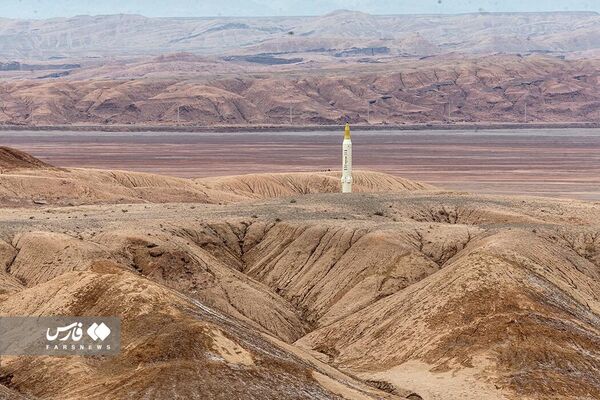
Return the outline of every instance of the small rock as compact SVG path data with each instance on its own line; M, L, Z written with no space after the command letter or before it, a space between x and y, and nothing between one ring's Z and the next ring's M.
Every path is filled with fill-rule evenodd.
M159 257L163 255L165 253L162 250L158 249L153 249L149 251L149 255L152 257Z

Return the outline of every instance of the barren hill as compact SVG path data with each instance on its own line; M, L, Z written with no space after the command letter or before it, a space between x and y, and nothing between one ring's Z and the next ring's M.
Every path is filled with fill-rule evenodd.
M327 15L310 17L230 18L148 18L138 15L120 15L82 16L44 20L22 20L0 19L0 43L4 57L21 58L41 58L152 55L168 52L187 51L208 54L226 51L235 53L256 52L255 47L264 48L271 46L278 53L289 51L288 44L295 42L297 51L315 51L335 54L356 46L339 46L344 39L367 39L372 42L363 48L383 48L394 54L430 55L431 47L422 47L413 52L401 44L404 39L416 33L427 39L438 51L493 52L564 52L599 48L598 35L600 27L600 15L590 12L522 13L485 13L454 15L397 15L381 16L342 10ZM315 39L320 40L321 45L315 46ZM513 36L513 41L501 40Z
M32 79L27 75L0 83L3 102L0 108L0 124L21 125L117 124L126 125L172 125L197 126L282 125L291 124L304 125L337 124L346 121L379 125L412 123L543 122L596 122L600 116L599 63L592 60L564 60L547 56L519 56L497 55L483 58L443 57L421 60L399 60L394 58L371 64L355 61L340 63L322 59L293 66L252 66L245 62L225 63L181 56L171 60L139 60L86 69L58 79Z
M311 17L234 18L148 18L138 15L111 15L20 21L0 18L0 97L0 125L58 126L76 124L225 126L240 125L324 125L347 121L370 124L507 122L518 123L534 122L559 123L599 121L598 54L600 47L600 17L597 13L571 12L541 13L483 13L460 15L403 15L381 16L342 10L327 15Z
M34 399L118 399L151 397L158 399L227 399L242 395L246 398L274 399L278 398L341 399L342 392L357 399L386 398L386 395L332 369L297 350L292 350L276 340L253 330L247 325L182 294L146 279L113 262L96 260L87 271L66 273L54 279L7 297L0 307L3 315L76 315L83 313L98 315L119 315L125 328L121 340L127 344L117 357L60 358L44 357L14 357L2 362L2 381L12 391ZM61 290L61 296L47 295Z
M9 170L21 168L34 169L51 168L51 166L28 154L12 148L2 146L0 149L0 170Z
M237 202L258 198L282 197L312 193L326 193L339 192L340 183L338 174L317 172L278 174L248 175L220 178L210 178L188 179L134 172L104 170L55 168L27 154L11 148L0 148L0 204L6 206L26 206L51 204L60 205L70 205L120 203L163 203L176 202L216 204ZM359 192L388 192L432 189L431 186L381 173L366 171L357 171L355 190Z
M260 198L287 197L295 195L318 193L336 193L340 191L339 174L335 172L291 173L269 174L257 174L199 179L195 181L206 185L212 189L243 196L247 198ZM429 185L376 172L357 171L354 175L354 192L395 192L432 189L433 187Z
M30 357L3 357L0 374L3 393L41 399L90 398L242 398L439 399L600 399L600 234L600 209L595 203L537 198L515 198L435 191L413 182L374 173L357 173L358 188L372 193L314 193L331 189L330 174L288 174L214 178L194 181L114 172L121 183L146 182L148 192L165 190L169 185L203 186L219 193L228 193L234 204L214 204L152 201L132 205L129 197L115 203L0 210L0 308L2 315L117 315L123 319L122 352L114 359ZM63 171L94 184L111 171ZM38 173L43 181L48 172L29 170L28 177Z

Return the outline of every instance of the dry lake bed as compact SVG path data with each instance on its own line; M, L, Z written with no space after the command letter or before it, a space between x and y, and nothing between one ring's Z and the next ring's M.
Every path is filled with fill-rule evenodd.
M600 129L539 129L534 130L424 131L399 131L353 132L354 156L354 168L382 171L433 184L444 188L489 193L520 194L600 200ZM68 167L85 167L141 171L185 177L199 177L264 172L305 171L339 169L343 133L341 129L338 135L334 132L212 133L144 133L0 131L0 144L18 148L57 166Z

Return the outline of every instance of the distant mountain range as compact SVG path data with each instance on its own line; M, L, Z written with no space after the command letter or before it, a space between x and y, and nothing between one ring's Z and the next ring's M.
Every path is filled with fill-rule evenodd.
M600 14L591 12L517 13L487 13L452 15L402 15L380 16L344 10L316 17L220 18L149 18L137 15L82 16L41 20L22 20L0 19L0 57L7 61L22 59L38 59L153 55L183 51L201 54L225 54L232 55L270 53L324 52L332 54L355 54L368 53L371 48L393 55L426 56L435 54L456 52L473 53L562 53L595 51L600 49Z
M291 123L309 125L352 123L395 124L522 122L562 123L599 121L600 102L600 14L576 12L501 14L375 16L358 12L340 11L317 17L223 18L148 18L136 15L85 16L35 21L0 20L0 125L130 124L153 125L278 125Z
M182 54L129 63L122 61L73 70L68 76L48 76L48 72L22 72L21 79L10 79L1 85L0 125L136 124L141 125L274 125L288 124L292 115L294 125L340 124L344 122L382 124L425 123L530 122L561 123L598 121L600 117L600 65L593 60L565 60L543 55L520 56L504 55L471 58L442 56L419 60L397 60L369 64L336 59L318 64L312 61L281 65L280 59L254 56L228 61L211 61L207 58ZM69 71L57 70L54 74L63 74Z

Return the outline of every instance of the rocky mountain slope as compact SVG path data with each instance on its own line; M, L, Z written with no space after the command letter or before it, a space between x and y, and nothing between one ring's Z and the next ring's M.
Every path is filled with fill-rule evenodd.
M24 59L39 58L155 55L168 52L185 51L208 54L274 52L278 53L310 51L335 54L352 49L383 49L391 54L429 55L457 51L473 53L518 52L568 52L595 49L599 47L600 15L589 12L523 13L486 13L455 15L401 15L379 16L344 10L322 16L308 17L236 18L148 18L137 15L82 16L44 20L20 20L0 19L0 45L3 57ZM420 46L413 46L416 40Z
M0 171L4 172L9 170L22 169L30 170L31 169L52 169L52 166L24 152L8 147L0 146Z
M490 196L432 190L416 183L377 174L359 174L365 190L383 190L379 193L317 193L330 174L311 179L304 175L246 176L199 181L211 188L237 196L236 204L142 203L94 204L64 207L38 204L36 208L4 208L0 210L0 264L0 314L5 315L117 315L123 319L122 352L114 358L3 357L0 374L3 393L35 399L94 398L208 398L483 399L600 399L600 254L598 250L600 210L594 202Z
M345 121L374 124L504 122L591 122L600 119L600 71L597 63L591 60L567 61L545 56L501 56L467 59L444 58L416 61L389 61L367 66L357 63L337 67L324 61L314 67L292 66L250 68L249 72L227 74L223 64L211 64L202 59L185 56L86 69L65 78L47 80L29 79L13 79L0 82L0 124L27 125L110 124L215 126L281 124L335 124Z
M29 126L86 124L151 125L321 125L348 121L373 124L505 122L594 122L599 120L598 62L600 18L596 13L557 13L375 16L351 11L339 11L324 16L279 18L150 18L134 15L83 16L45 20L23 21L0 19L0 92L0 124Z

